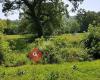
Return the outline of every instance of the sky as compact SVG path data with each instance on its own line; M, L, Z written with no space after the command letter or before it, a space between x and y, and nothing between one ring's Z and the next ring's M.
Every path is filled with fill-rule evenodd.
M81 8L82 8L88 11L89 9L89 11L93 11L97 12L100 11L100 0L84 0L84 2L78 7ZM0 18L4 19L8 19L15 20L19 18L18 12L19 13L18 11L14 11L16 12L12 15L10 15L6 17L6 15L5 17L3 12L2 14L2 5L0 3ZM75 15L77 13L73 13L70 11L71 7L71 5L68 9L71 16ZM67 3L67 0L64 0L65 3Z

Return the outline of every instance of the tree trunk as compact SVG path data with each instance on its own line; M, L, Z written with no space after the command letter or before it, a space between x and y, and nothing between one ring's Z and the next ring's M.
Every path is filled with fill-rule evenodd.
M34 17L33 20L34 21L36 25L37 37L39 37L39 38L43 35L42 26L39 20L40 19L38 19Z
M41 25L37 25L38 29L37 27L37 32L39 39L42 35L43 36L42 26Z

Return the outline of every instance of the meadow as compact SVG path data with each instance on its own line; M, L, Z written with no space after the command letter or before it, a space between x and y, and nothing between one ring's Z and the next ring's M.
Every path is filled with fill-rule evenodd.
M0 80L100 80L100 60L95 60L97 61L94 61L90 62L92 61L80 62L74 62L70 63L58 64L48 64L44 65L40 64L30 65L25 65L17 67L6 67L0 66Z
M33 35L8 35L2 36L3 42L2 50L8 49L7 54L6 52L3 54L7 55L9 55L5 57L5 63L3 63L0 67L0 80L100 80L100 60L90 60L87 53L85 53L86 51L83 44L84 39L86 39L88 33L79 33L75 34L65 34L57 36L53 36L48 38L42 38L44 37L38 38L33 42L31 43L27 43L26 46L22 46L26 44L25 43L22 39L24 39L24 40L29 38ZM44 52L48 51L50 55L51 54L57 54L52 56L55 58L50 59L43 61L38 62L40 63L34 63L27 58L27 55L29 51L34 48L37 47ZM13 41L11 40L15 41L13 43L11 46L10 43L11 43L10 40ZM49 60L55 63L49 63ZM16 42L17 42L18 45L13 44ZM18 42L15 40L20 39ZM9 47L11 51L9 53ZM15 47L13 49L12 45ZM22 64L20 66L20 63L24 63ZM9 42L9 46L8 44Z
M1 15L3 12L6 17L3 20L2 14L0 17L0 70L0 80L100 80L100 11L88 11L88 10L80 7L84 0L68 0L65 2L66 0L1 0L0 2ZM75 15L71 16L70 13L75 12ZM8 16L13 14L16 14L15 18L12 16Z

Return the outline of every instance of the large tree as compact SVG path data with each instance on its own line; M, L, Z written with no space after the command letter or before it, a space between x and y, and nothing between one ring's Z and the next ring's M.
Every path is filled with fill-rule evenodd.
M59 24L61 18L64 13L66 13L67 9L65 9L64 5L62 0L4 0L3 3L3 12L8 12L12 10L20 9L24 7L25 8L28 10L27 14L29 15L32 20L33 23L35 23L37 31L38 37L41 37L43 35L42 28L43 30L42 26L49 21L51 21L56 24ZM67 0L65 1L69 1L73 4L74 8L73 10L77 10L76 9L80 3L81 2L84 0Z

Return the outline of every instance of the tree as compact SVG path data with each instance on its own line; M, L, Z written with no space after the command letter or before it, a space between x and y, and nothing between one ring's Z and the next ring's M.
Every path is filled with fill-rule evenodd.
M7 28L7 25L6 20L1 20L0 18L0 34L2 34L3 33L5 28Z
M22 8L23 6L29 11L27 12L26 12L31 19L34 24L36 25L36 29L38 32L37 31L38 37L41 37L43 34L42 29L43 31L42 25L44 25L52 20L52 22L56 24L57 25L59 25L60 19L61 21L61 17L65 12L66 14L66 9L64 9L64 5L62 0L4 0L3 5L3 12L7 12L13 10ZM78 2L82 2L84 0L67 0L69 1L73 4L74 8L75 11L78 6L78 4L81 4ZM47 10L46 12L44 11ZM49 12L50 10L50 14Z
M33 23L32 15L28 15L32 13L31 12L29 9L25 8L23 8L24 14L23 12L24 16L22 14L22 20L25 19L26 19L27 22L28 20L28 26L27 24L28 28L27 27L28 33L30 30L31 33L35 33L33 32L38 33L36 32L41 31L41 35L46 35L44 34L49 35L50 35L50 32L51 34L53 30L50 30L56 28L60 26L62 21L62 15L65 13L61 13L64 8L63 6L62 8L63 4L64 3L59 3L59 8L57 9L55 5L53 3L49 2L50 3L42 3L40 8L39 6L36 10L38 12L37 15L39 22L40 22L40 26L38 26L39 24L37 25L34 20L34 22ZM41 25L41 29L40 27Z
M80 26L76 19L73 17L71 18L69 18L66 22L66 29L68 32L69 33L76 33L80 31Z
M80 25L80 29L82 29L79 31L84 32L82 31L87 31L88 29L89 24L98 25L96 24L100 23L100 12L97 13L92 11L85 11L84 9L80 9L78 12L77 16L76 17L76 18L78 21Z
M13 20L14 21L7 19L6 22L7 26L4 30L3 34L16 34L17 32L18 21L16 19L15 21Z

